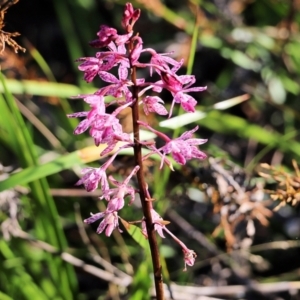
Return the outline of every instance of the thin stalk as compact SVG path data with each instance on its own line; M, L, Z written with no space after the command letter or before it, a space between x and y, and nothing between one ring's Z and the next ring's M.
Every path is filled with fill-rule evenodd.
M142 153L142 145L140 144L139 127L138 121L139 119L138 94L138 87L136 84L136 67L131 65L131 79L134 84L132 88L133 98L135 100L132 106L132 118L133 122L134 144L134 152L135 164L140 166L137 176L140 198L145 219L146 226L150 249L154 274L154 278L157 300L163 300L164 298L163 287L162 270L160 262L159 253L155 230L151 214L152 204L151 200L147 199L147 184L145 181L143 168ZM131 52L133 48L133 43L131 40L129 47L129 52Z

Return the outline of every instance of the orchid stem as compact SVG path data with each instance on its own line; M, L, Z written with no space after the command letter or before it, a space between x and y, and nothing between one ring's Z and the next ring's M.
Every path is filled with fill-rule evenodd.
M132 69L131 78L133 85L132 90L134 102L132 106L133 134L134 132L134 156L136 165L141 166L137 173L137 177L139 189L140 198L141 202L146 225L147 232L151 254L154 273L154 278L156 293L157 300L163 300L164 298L163 287L162 270L160 262L158 246L154 226L151 215L152 203L146 200L148 193L147 189L147 185L145 181L143 167L142 146L139 142L140 138L139 133L139 123L138 125L139 117L138 94L139 90L136 84L136 67L131 65L131 71ZM133 48L133 43L131 40L129 47L130 53Z

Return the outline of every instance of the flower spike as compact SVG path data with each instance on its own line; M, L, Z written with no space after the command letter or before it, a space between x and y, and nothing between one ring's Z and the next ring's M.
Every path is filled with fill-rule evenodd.
M153 114L172 117L174 106L178 104L187 112L194 112L197 101L188 93L205 91L206 87L192 87L196 80L194 75L178 75L177 73L183 64L183 60L177 61L171 57L172 53L157 53L153 48L144 48L143 38L133 32L133 28L141 14L140 9L134 9L131 3L126 3L123 13L121 24L124 30L121 34L114 28L104 25L100 26L96 39L90 42L91 46L99 50L93 57L84 57L77 60L79 64L78 69L83 72L83 79L89 83L98 77L104 85L92 94L79 95L73 98L81 98L89 108L85 111L68 114L69 118L82 118L74 131L75 136L87 131L94 142L95 146L103 145L101 157L111 154L101 167L95 168L87 167L82 170L83 176L75 185L83 185L89 193L99 188L102 194L99 199L105 201L106 207L104 211L93 214L83 221L88 225L100 220L97 230L98 235L104 232L106 236L110 236L115 229L119 229L119 215L125 206L127 196L128 205L132 204L139 192L144 214L143 218L139 217L142 233L150 242L152 254L157 256L155 260L155 274L160 274L160 268L158 254L155 237L156 233L164 239L166 233L174 239L182 248L185 268L194 264L196 256L195 252L187 248L167 227L168 221L165 221L153 207L155 203L143 173L143 163L153 155L158 155L161 161L160 169L165 165L173 171L173 161L167 156L171 155L176 163L183 165L188 161L195 158L201 160L206 159L206 154L197 147L203 144L208 140L193 137L194 133L198 130L198 126L176 138L171 138L165 133L159 131L140 119L138 105L142 107L146 115ZM117 155L125 148L134 148L135 166L126 178L120 179L115 175L108 175L108 171L114 162ZM124 109L132 111L133 135L124 130L119 118ZM156 141L140 141L139 131L142 126L160 138L160 146L157 146ZM170 107L165 105L161 94L164 89L173 97ZM142 77L138 78L138 74L145 74L145 71L150 72L150 76L155 75L158 79L148 82ZM142 148L149 148L148 154L143 155ZM157 299L163 299L162 295Z

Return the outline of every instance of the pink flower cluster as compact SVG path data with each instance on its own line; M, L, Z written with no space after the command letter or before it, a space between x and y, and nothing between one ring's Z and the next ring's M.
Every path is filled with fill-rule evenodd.
M133 202L137 190L129 184L130 180L139 170L141 166L136 166L131 173L123 182L119 182L110 175L107 179L106 171L122 148L133 147L135 143L140 143L151 150L145 159L154 154L158 154L161 158L161 168L165 162L172 169L172 165L166 155L171 155L177 163L182 165L192 158L203 159L207 157L197 146L206 142L206 140L191 137L198 127L184 133L179 137L173 140L148 124L139 120L135 120L141 126L161 137L165 143L162 147L158 148L153 143L149 144L138 141L134 141L130 134L124 133L117 117L120 112L126 108L133 106L138 100L146 115L153 113L172 116L174 104L179 104L187 112L195 112L196 100L186 93L204 91L207 87L191 87L195 82L195 77L190 75L177 75L176 73L182 65L183 61L177 61L171 58L169 53L160 54L150 48L143 48L143 41L140 36L134 35L133 26L140 16L140 10L135 10L129 2L125 6L122 22L122 26L125 30L125 34L119 35L115 29L102 24L97 34L99 38L89 43L93 47L102 49L93 57L86 57L78 59L79 69L84 72L84 79L89 83L98 75L107 85L97 90L94 94L80 95L73 98L81 98L90 106L90 110L71 114L67 116L84 118L75 129L74 134L80 134L89 129L90 136L94 139L95 145L106 144L106 148L102 151L101 155L107 154L117 147L118 142L123 141L122 145L100 168L87 168L83 170L83 177L78 181L77 185L83 184L87 191L94 191L100 185L102 196L107 202L106 211L93 214L84 222L89 224L102 219L96 233L104 232L109 237L114 229L119 229L119 212L125 205L125 197L130 196L129 205ZM158 81L148 82L143 78L134 78L130 75L133 69L148 68L151 76L155 73L160 77ZM160 236L164 237L163 231L170 233L158 213L152 208L151 214L155 229ZM187 248L183 243L179 242L183 249L186 265L194 265L195 253ZM168 112L162 99L158 96L163 89L168 90L173 98L171 106ZM140 56L146 53L150 58L148 63L140 62ZM118 106L111 114L107 113L106 108L112 104ZM109 103L105 103L105 96L112 96L114 100ZM147 236L145 223L143 220L142 225L142 233ZM110 73L113 68L117 68L117 77ZM138 99L133 92L133 88L138 91ZM110 188L109 182L115 187ZM145 95L150 91L152 95ZM174 239L178 239L171 234Z

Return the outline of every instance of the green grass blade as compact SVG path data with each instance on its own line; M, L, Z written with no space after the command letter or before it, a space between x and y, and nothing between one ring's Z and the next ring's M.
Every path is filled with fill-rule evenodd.
M5 300L12 300L14 299L5 294L0 291L0 299Z
M274 148L276 147L284 152L288 152L293 153L296 157L300 157L300 143L293 140L289 140L288 142L283 142L284 140L283 136L277 132L273 132L266 130L255 124L251 124L246 120L242 118L232 115L217 111L210 111L206 116L206 117L198 121L201 126L206 127L215 132L227 134L233 134L243 138L252 139L257 141L264 145Z
M4 240L0 240L0 260L2 267L2 271L6 270L5 271L6 278L10 279L8 284L5 286L5 290L10 291L10 294L13 294L18 297L18 299L36 299L47 300L48 298L45 293L41 289L41 288L37 286L32 278L26 271L22 264L18 263L12 263L17 258ZM7 299L2 297L1 292L0 295L0 299ZM16 296L14 299L17 299ZM15 290L15 292L11 291Z
M54 96L59 97L66 98L80 94L91 93L95 93L96 89L90 86L83 89L71 84L67 84L52 82L43 82L31 80L23 80L7 79L6 82L7 89L13 94L26 94L44 96ZM0 84L0 92L4 93L4 88Z
M37 237L52 244L62 251L66 246L66 241L60 224L57 219L58 214L53 199L50 195L49 187L45 178L41 178L40 180L30 183L30 188L32 197L34 200L38 213L34 216L33 220L35 224L35 229ZM0 75L0 79L2 83L5 97L6 110L10 121L6 126L8 132L14 132L13 138L15 138L12 144L14 148L18 147L18 158L22 167L33 167L38 165L37 157L32 139L29 131L25 123L14 99L12 95L7 88L4 77L1 73ZM50 254L46 255L49 267L49 270L53 280L57 286L57 292L63 297L67 299L72 299L72 291L76 283L75 275L71 266L65 263L57 257L55 259Z
M139 266L139 267L135 273L131 288L132 290L130 294L132 300L145 300L149 298L148 294L151 284L151 279L149 273L151 269L150 264L151 260L150 257L151 255L148 241L142 233L140 228L132 224L130 224L123 219L120 218L120 220L127 232L135 241L139 246L143 248L145 252L142 254L147 257Z
M41 69L48 79L49 81L56 82L55 76L54 75L51 69L47 63L37 49L30 45L30 46L26 48L29 48L30 53L33 58L37 63Z
M150 255L150 250L148 241L142 233L140 228L132 224L130 224L124 220L120 218L120 220L124 227L128 233L135 241L137 243Z
M53 160L44 164L28 167L24 169L17 173L13 174L8 178L0 182L0 191L12 188L17 185L24 185L29 183L35 180L51 175L55 174L64 170L69 169L76 165L80 165L95 161L101 158L99 154L107 146L103 145L98 146L100 147L92 146L86 147L68 154L60 156ZM126 155L133 155L132 149L124 149L119 153ZM174 168L178 168L178 164L170 157L167 158L173 163ZM159 155L155 155L151 157L156 160L160 159ZM149 153L149 150L145 149L146 150L142 152L145 154ZM119 148L122 143L116 145L115 149Z
M24 185L36 180L43 178L50 175L55 174L63 170L68 169L77 164L83 164L77 151L63 156L62 156L50 162L43 165L33 166L27 168L17 173L12 175L6 180L0 182L0 191L8 189L18 185Z
M71 118L66 118L66 115L72 111L71 107L69 103L64 97L60 96L59 97L59 102L58 102L61 107L62 110L58 109L58 114L64 118L61 118L61 122L66 124L65 128L67 129L65 130L72 132L72 128L76 128L76 123L77 121ZM35 48L31 47L30 48L30 53L42 70L47 77L50 82L56 83L56 79L49 66L40 53ZM73 96L75 95L77 94L73 94Z
M195 5L196 13L196 18L193 32L191 44L189 53L189 57L187 65L187 74L190 75L192 74L192 68L193 68L196 51L198 41L199 31L198 19L199 17L198 6Z
M76 31L68 5L68 1L55 0L53 2L56 13L61 26L60 26L64 35L66 39L66 43L68 50L70 59L72 62L79 58L83 56L83 50ZM73 63L75 69L77 70L77 69Z

